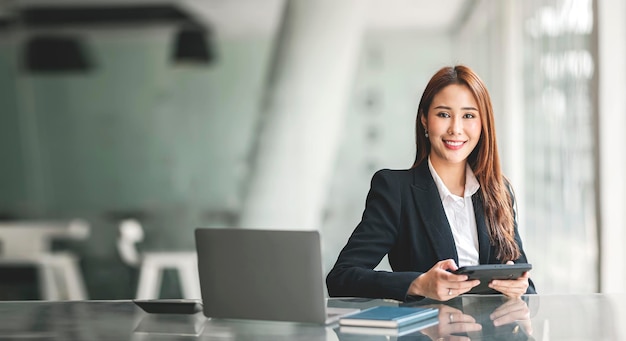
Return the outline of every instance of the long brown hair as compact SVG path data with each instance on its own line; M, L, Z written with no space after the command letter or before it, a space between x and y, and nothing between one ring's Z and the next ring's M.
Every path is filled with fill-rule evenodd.
M515 239L515 221L512 201L512 193L507 181L502 174L497 146L493 110L490 97L487 88L475 72L463 65L458 65L453 67L445 67L436 72L425 88L418 107L416 122L416 155L413 168L426 160L430 152L431 146L429 140L425 136L425 129L421 122L421 116L426 117L434 97L445 87L452 84L458 84L467 86L477 102L482 125L482 131L478 144L468 157L468 162L480 185L480 193L484 208L491 244L496 246L497 250L496 257L503 262L520 258L520 251Z

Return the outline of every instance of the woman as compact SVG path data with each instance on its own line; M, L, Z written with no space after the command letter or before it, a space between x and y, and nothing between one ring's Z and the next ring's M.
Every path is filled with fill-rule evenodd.
M460 266L501 263L527 263L515 218L513 193L501 170L496 141L494 117L490 97L484 84L472 70L465 66L443 67L430 80L419 103L416 122L416 157L412 168L407 170L380 170L373 176L362 219L352 234L327 277L328 295L411 300L425 297L445 301L467 292L480 283L476 280L467 280L467 276L451 274ZM490 288L509 297L519 297L526 293L536 293L528 274L514 280L492 280ZM394 272L373 270L386 254Z

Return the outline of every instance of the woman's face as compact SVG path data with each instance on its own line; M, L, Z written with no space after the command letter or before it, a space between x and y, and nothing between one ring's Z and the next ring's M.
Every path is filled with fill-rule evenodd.
M430 158L433 165L442 165L465 164L468 157L478 143L481 135L482 125L477 103L475 99L467 86L458 84L452 84L447 86L434 96L426 117L422 116L421 121L428 134L428 138L431 144Z

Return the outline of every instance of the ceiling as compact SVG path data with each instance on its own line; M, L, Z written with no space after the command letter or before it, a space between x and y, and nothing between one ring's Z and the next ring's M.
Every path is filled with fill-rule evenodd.
M384 30L405 29L445 30L455 25L457 20L462 16L466 5L472 2L471 0L371 0L369 14L368 23L371 28Z
M473 0L359 0L368 5L367 16L367 25L369 29L382 30L416 29L439 30L445 30L454 25L456 20L460 18L467 4ZM221 28L231 34L250 34L268 31L272 31L277 28L284 4L286 0L179 0L195 10L216 24L217 29Z
M210 24L221 36L242 36L274 33L278 26L284 5L287 0L53 0L0 0L0 18L10 16L17 7L40 5L52 6L57 5L69 5L92 6L104 5L109 6L171 4L179 4L189 9L199 20L203 20ZM402 30L406 29L433 30L446 30L461 18L466 6L473 0L361 0L370 7L367 13L367 25L370 30Z

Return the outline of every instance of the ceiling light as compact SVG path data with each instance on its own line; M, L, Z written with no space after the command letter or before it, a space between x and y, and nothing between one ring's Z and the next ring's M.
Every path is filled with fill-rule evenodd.
M174 45L173 60L177 63L210 64L215 58L215 54L214 47L210 40L210 31L202 27L196 26L191 27L184 27L179 30L175 38Z
M34 36L28 40L25 47L24 60L24 68L30 72L82 72L91 69L83 43L79 38L71 36Z

